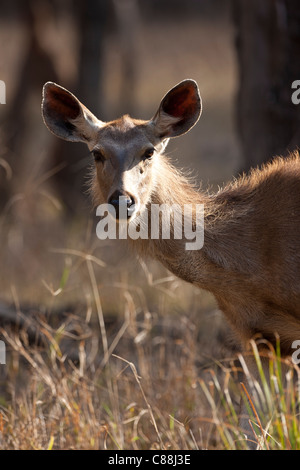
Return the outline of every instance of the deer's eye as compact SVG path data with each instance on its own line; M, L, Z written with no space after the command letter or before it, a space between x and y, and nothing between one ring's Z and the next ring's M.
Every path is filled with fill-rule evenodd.
M100 150L94 150L91 152L94 158L95 162L104 162L105 160L105 158L103 154Z
M142 159L145 160L151 159L152 155L153 156L155 150L154 148L150 148L146 150L143 155Z

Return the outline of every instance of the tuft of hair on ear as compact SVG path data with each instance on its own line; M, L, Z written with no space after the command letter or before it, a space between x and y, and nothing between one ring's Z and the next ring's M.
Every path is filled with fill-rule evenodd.
M158 131L162 137L175 137L183 134L189 131L196 123L200 117L202 109L202 102L197 84L194 80L186 79L175 86L163 97L158 110L152 121L157 125Z
M199 93L197 85L193 80L186 80L181 82L167 93L167 95L163 98L162 103L162 110L167 114L176 118L183 119L190 116L199 114L201 106Z
M43 99L42 106L44 113L53 118L64 118L64 120L71 120L75 119L80 115L81 111L80 104L76 97L67 90L60 86L52 82L47 82L43 88Z
M83 118L82 106L78 99L69 91L53 82L48 82L43 86L42 114L45 124L50 131L57 136L65 140L76 142L80 141L83 142L87 140L84 134L83 128L79 130L76 121L78 119Z

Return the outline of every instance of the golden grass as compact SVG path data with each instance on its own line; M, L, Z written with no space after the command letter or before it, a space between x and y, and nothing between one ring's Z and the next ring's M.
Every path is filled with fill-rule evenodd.
M19 315L28 320L26 328L6 327L1 329L1 335L7 347L7 365L1 365L0 412L0 445L2 449L217 449L246 449L246 442L238 421L239 396L250 393L241 376L244 364L233 360L233 354L223 346L225 328L213 301L209 296L165 275L156 264L151 271L143 265L123 274L117 266L114 271L119 274L121 281L110 284L109 297L114 296L113 310L119 315L112 315L109 302L101 302L108 285L100 283L106 267L104 261L93 253L72 248L64 249L56 249L56 256L77 258L56 282L56 289L44 289L55 303L43 311L30 307L26 312L18 305ZM253 439L261 449L300 449L300 440L298 410L299 395L291 375L297 376L296 366L290 369L290 376L284 391L281 378L280 356L270 364L273 379L270 386L266 381L256 385L260 399L259 403L250 395L250 418L253 423ZM74 283L78 291L80 276L90 289L88 303L81 302L73 312L62 307L63 301L55 302Z

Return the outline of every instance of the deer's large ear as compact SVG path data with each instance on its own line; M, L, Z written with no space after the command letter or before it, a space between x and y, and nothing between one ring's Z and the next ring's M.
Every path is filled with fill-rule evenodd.
M76 142L83 142L87 143L92 140L95 133L103 123L96 118L74 95L64 88L52 82L47 82L43 88L42 115L45 123L49 130L57 136L65 140Z
M187 79L179 83L164 96L156 113L150 122L154 125L159 136L163 138L175 137L183 134L189 131L197 122L201 114L202 106L201 99L197 84L194 80Z

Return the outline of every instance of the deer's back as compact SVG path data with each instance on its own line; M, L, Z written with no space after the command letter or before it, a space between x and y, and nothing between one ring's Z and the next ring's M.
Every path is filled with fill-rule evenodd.
M208 226L205 239L204 248L208 260L206 264L207 269L216 272L211 276L214 284L211 289L215 294L222 309L237 329L246 339L259 332L267 339L274 341L274 331L279 332L284 350L289 350L294 339L300 339L300 161L298 153L287 159L277 159L260 170L255 170L247 177L243 177L217 194L214 199L216 214L208 214L207 220Z

